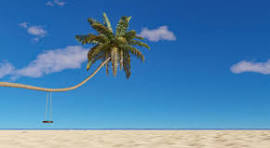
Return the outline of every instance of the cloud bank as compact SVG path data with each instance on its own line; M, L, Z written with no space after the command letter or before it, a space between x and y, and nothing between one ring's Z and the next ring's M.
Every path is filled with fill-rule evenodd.
M18 69L14 69L16 68L11 64L7 62L1 63L0 66L0 78L2 78L6 76L10 76L14 78L24 77L28 77L37 78L53 73L58 72L69 69L79 69L84 62L87 61L87 54L88 50L80 46L66 46L68 47L62 49L48 50L38 55L36 59L32 61L26 66L22 68Z
M158 41L163 40L167 40L172 41L176 40L176 37L172 31L169 31L168 26L162 26L156 29L153 29L151 30L147 28L143 28L140 34L139 35L151 41L157 42Z
M270 74L270 59L265 62L257 62L241 61L231 66L231 70L232 72L237 74L245 72L254 72L264 74Z

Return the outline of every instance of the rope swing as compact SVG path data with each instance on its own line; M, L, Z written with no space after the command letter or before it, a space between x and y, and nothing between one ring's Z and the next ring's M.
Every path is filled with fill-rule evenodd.
M52 116L52 92L48 92L46 96L46 104L45 108L44 121L41 122L45 123L53 123Z
M45 112L44 117L44 121L41 122L44 123L53 123L52 116L52 92L64 92L73 90L78 88L84 84L92 78L103 66L111 60L111 58L110 57L105 60L105 61L101 63L97 69L89 76L84 80L76 85L70 87L64 88L46 88L34 86L22 84L16 83L4 82L0 82L0 87L5 87L20 88L32 90L39 91L47 92L46 101Z

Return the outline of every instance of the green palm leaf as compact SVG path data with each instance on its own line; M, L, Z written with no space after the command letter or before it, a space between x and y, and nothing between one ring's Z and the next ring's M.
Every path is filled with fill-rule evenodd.
M136 36L136 31L134 30L130 30L132 31L126 32L127 33L123 36L125 37L127 41L129 41L135 38Z
M140 41L134 40L133 40L129 41L130 46L131 45L134 45L144 47L148 49L150 49L150 48L147 44Z
M89 33L88 35L78 35L77 34L76 39L84 45L84 44L88 44L93 43L93 44L104 43L108 41L108 38L107 37L103 35L99 35L97 36Z
M88 59L90 60L99 54L99 53L104 51L110 47L110 44L99 44L95 46L88 52Z
M111 23L108 18L106 13L103 13L103 16L105 24L110 31L113 32L111 25Z
M90 59L88 59L87 70L88 71L95 62L99 60L103 59L104 62L106 60L103 55L103 53L100 53L94 57Z
M144 40L144 38L140 36L135 36L136 39Z
M116 36L122 36L126 34L129 24L129 22L131 18L132 17L128 17L125 16L121 17L121 18L117 26L116 31Z
M113 36L113 35L112 31L101 23L91 18L89 18L88 21L93 29L95 29L98 33L106 35L108 38L112 38Z
M142 53L136 48L126 44L126 45L121 46L123 50L128 51L133 54L138 58L142 60L141 61L145 62L144 61L144 57Z

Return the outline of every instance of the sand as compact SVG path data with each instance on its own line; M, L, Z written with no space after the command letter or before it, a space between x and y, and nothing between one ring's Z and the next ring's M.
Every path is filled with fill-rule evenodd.
M225 130L216 131L212 130L208 131L204 130L196 131L189 130L179 131L139 131L125 130L127 131L119 130L105 130L101 131L87 130L19 130L2 130L0 133L0 148L270 148L270 131L223 131Z

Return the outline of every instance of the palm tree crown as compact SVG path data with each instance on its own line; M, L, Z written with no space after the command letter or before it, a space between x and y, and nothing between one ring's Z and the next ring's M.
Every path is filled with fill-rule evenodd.
M116 76L118 67L120 64L120 70L124 69L127 78L129 78L131 74L130 57L132 55L134 55L142 61L144 61L144 57L142 53L134 46L140 47L144 47L150 49L148 45L140 41L144 39L138 36L135 30L128 31L129 22L131 17L122 16L119 21L115 33L113 30L110 22L105 12L103 14L104 23L101 23L91 18L87 19L93 29L97 31L97 35L90 33L86 35L76 35L76 39L83 44L93 44L94 46L89 50L88 55L88 59L87 70L89 70L92 64L99 60L106 61L109 57L110 59L109 63L106 63L106 72L108 75L109 69L109 64L111 63L113 71L113 75Z

